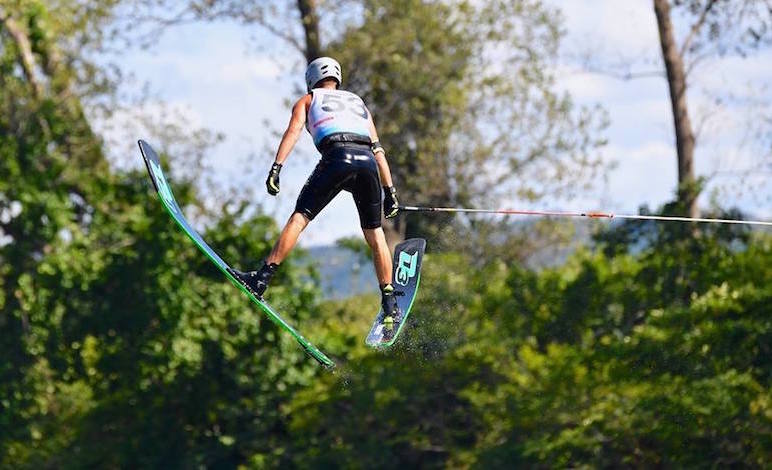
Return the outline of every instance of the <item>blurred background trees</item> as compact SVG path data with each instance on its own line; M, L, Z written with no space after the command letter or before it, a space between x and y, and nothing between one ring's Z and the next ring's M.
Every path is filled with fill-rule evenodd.
M231 447L236 435L253 435L247 457L254 459L280 451L281 432L277 390L288 392L308 381L314 370L289 340L243 302L177 230L172 230L147 187L145 174L112 172L97 137L83 111L83 101L92 97L91 76L82 76L93 64L81 64L77 53L102 37L92 31L110 13L109 4L81 10L82 3L13 2L3 6L0 81L0 235L2 355L0 398L0 461L7 467L162 466L225 465L247 459ZM222 207L208 236L223 253L245 265L263 254L277 233L273 220L264 216L243 220L239 210ZM316 298L315 288L290 264L281 277L287 304L299 321L308 316ZM183 205L202 207L191 181L175 178L175 189Z
M489 0L483 2L403 0L396 1L364 0L277 2L268 6L264 2L194 1L182 6L162 0L146 0L143 7L157 13L141 16L156 32L192 21L231 20L264 28L291 45L307 62L321 54L332 54L343 64L345 88L362 95L372 112L392 165L392 172L401 197L416 204L457 205L498 202L510 194L532 201L555 195L571 197L590 185L604 167L596 151L602 145L606 116L601 108L588 109L575 106L568 94L558 92L548 64L555 60L562 34L558 12L538 1L516 2ZM428 218L399 217L385 226L390 243L419 234L452 240L451 246L463 241L455 237L457 218L440 216Z
M506 192L537 200L548 194L573 195L605 169L595 153L603 143L604 111L578 108L567 94L558 91L549 70L562 36L558 12L539 2L348 1L344 2L100 2L23 0L0 1L0 357L0 467L19 468L146 467L368 467L764 466L772 453L772 315L772 240L768 232L706 227L696 238L687 227L628 222L597 231L593 240L547 269L531 270L518 263L534 245L512 241L556 240L555 230L458 219L399 219L393 234L426 236L432 248L410 327L395 349L384 355L367 349L361 340L375 314L375 295L324 302L308 264L285 263L271 295L272 302L341 364L334 375L322 371L243 299L174 227L160 208L143 172L119 170L110 164L102 137L94 131L95 108L109 108L123 77L97 53L131 37L114 25L124 15L163 30L188 21L231 20L265 28L297 48L300 60L330 52L343 62L349 86L371 104L404 198L417 203L450 205L498 202ZM205 239L233 265L249 265L265 255L277 233L274 219L234 201L207 202L193 171L170 165L177 200L201 222ZM173 126L155 131L169 159L180 142L195 142L198 154L215 138L200 129ZM712 15L731 6L675 2L674 6ZM701 28L686 51L704 40Z

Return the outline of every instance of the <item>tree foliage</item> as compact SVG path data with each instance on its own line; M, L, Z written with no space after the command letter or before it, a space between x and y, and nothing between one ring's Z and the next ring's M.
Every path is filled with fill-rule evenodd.
M595 151L603 142L599 135L605 124L602 110L575 109L569 96L556 93L548 65L556 54L561 35L556 14L539 2L433 2L406 0L394 2L363 1L364 22L346 29L341 37L330 44L327 51L339 58L348 70L346 86L364 97L376 119L380 138L386 146L396 184L405 200L418 204L449 205L500 201L504 198L538 199L547 194L573 194L601 168ZM434 234L442 230L450 234L446 219L440 217L427 219L410 218L397 222L397 230L404 235Z
M42 65L80 34L78 29L43 27L69 3L21 2L0 28L0 354L0 466L14 468L154 467L351 467L682 467L725 466L764 467L772 450L772 319L772 241L768 233L705 229L696 238L687 230L644 223L619 224L559 266L536 271L497 260L482 259L458 247L427 254L418 302L398 346L385 354L372 351L361 342L378 308L376 295L319 304L312 272L285 262L269 294L274 304L340 361L335 375L321 370L231 287L164 214L143 173L112 170L85 114L77 65L65 59L49 70ZM443 3L405 3L421 12L410 22L396 10L377 10L365 22L391 11L414 41L384 40L399 58L364 62L361 85L384 95L378 102L417 127L427 125L401 105L391 102L377 80L405 80L420 112L438 114L439 134L454 139L443 113L458 110L456 100L475 104L474 90L458 86L469 82L437 83L427 80L434 69L452 72L438 56L448 54L467 68L474 64L463 28L456 30L459 50L450 52L427 27L466 24ZM192 180L172 171L175 195L186 211L197 209L207 223L201 231L214 248L235 265L251 265L266 253L278 230L270 218L227 204L207 212ZM548 99L543 110L556 109L557 128L541 127L546 147L564 145L551 137L560 127L560 102ZM365 33L352 28L341 41L367 41ZM449 103L420 93L438 86ZM495 116L497 108L479 111L478 117ZM350 61L364 60L354 47ZM36 30L57 32L56 40Z
M162 211L144 174L112 172L85 115L77 82L75 65L65 61L50 70L40 65L58 53L60 45L79 32L44 28L45 34L34 33L55 10L33 1L11 16L17 29L12 36L6 21L0 32L0 227L0 323L3 327L0 344L0 463L10 467L140 466L144 467L232 465L277 455L282 449L281 394L307 383L314 369L294 343L248 305L199 254ZM247 218L242 207L235 211L226 206L202 218L213 221L205 233L216 248L234 262L251 265L266 252L277 231L272 219L262 216ZM317 291L308 281L308 273L289 264L281 275L276 295L290 300L279 303L298 323L309 317ZM191 181L176 177L173 184L183 207L203 207ZM23 72L22 61L33 60L35 75ZM72 35L48 41L50 31Z
M769 236L707 233L700 239L674 241L654 232L652 245L626 252L580 251L561 267L536 272L495 262L476 272L465 271L468 261L463 255L427 256L420 302L411 316L411 326L397 350L381 356L358 348L349 352L345 382L331 376L296 396L292 429L298 438L296 465L359 467L577 467L656 466L698 467L716 464L761 467L770 455L772 420L769 394L771 373L769 304L772 296L768 283L772 245ZM334 316L354 329L360 305L356 303L333 308Z

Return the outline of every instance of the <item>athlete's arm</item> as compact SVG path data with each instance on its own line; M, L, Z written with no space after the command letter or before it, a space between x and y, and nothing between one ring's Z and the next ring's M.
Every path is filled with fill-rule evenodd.
M307 112L311 99L311 95L307 94L302 97L293 107L290 121L280 143L276 156L275 162L282 165L296 144L305 125Z
M384 192L383 208L384 212L384 216L388 219L396 216L399 211L399 205L396 194L396 190L394 187L389 166L385 156L385 151L379 142L377 131L372 118L372 114L368 111L369 131L371 140L373 144L373 149L374 155L378 168Z
M299 138L306 121L306 116L311 97L310 94L300 99L294 106L289 124L281 140L277 154L266 181L267 192L271 195L277 195L280 190L280 179L279 175L283 164Z
M379 151L373 151L380 175L381 183L384 187L393 187L393 183L389 166L385 156L385 152L381 146ZM378 135L371 114L368 109L369 132L372 143L378 143L379 141Z

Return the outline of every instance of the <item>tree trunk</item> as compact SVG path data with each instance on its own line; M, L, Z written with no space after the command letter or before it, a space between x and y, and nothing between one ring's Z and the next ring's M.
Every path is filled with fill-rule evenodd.
M321 48L319 32L319 18L316 6L316 0L298 0L298 9L300 13L301 22L304 29L305 41L305 55L308 63L321 55Z
M676 140L678 163L678 199L681 204L688 209L688 216L693 217L698 217L696 202L697 190L694 172L694 158L695 138L688 112L686 97L687 86L683 60L675 41L672 23L670 17L670 7L669 0L654 0L654 8L656 16L663 58L665 65L670 94Z

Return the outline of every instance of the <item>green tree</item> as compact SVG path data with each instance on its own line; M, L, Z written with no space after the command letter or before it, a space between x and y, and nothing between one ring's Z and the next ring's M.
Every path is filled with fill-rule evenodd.
M654 466L703 467L717 463L761 468L768 459L772 426L769 395L772 364L769 360L771 289L763 280L770 277L772 242L768 235L721 229L703 231L700 238L683 237L662 226L638 223L639 233L624 250L579 251L564 265L536 272L495 262L471 272L466 255L429 255L426 259L420 298L397 348L386 354L372 353L352 336L346 354L345 381L325 377L293 398L292 428L295 438L295 463L321 466L374 467L565 467ZM347 344L345 331L368 328L362 310L368 299L354 300L332 307L340 343Z
M79 82L74 71L64 64L57 40L74 36L103 19L99 13L84 14L80 22L69 22L59 9L51 10L41 2L24 2L4 2L0 4L0 145L0 239L0 261L1 267L0 321L3 325L1 352L4 360L0 377L2 417L0 447L10 439L38 432L28 426L29 407L35 406L36 391L47 393L47 365L42 362L51 324L58 322L61 312L49 312L42 316L30 309L25 298L34 288L40 262L60 245L86 230L94 209L86 202L85 195L91 193L97 201L102 193L100 178L83 178L81 168L88 168L97 175L103 174L107 166L101 155L98 141L85 120L80 102L73 91Z
M0 463L17 468L104 466L108 467L233 466L275 460L284 446L286 419L282 407L296 388L304 386L318 370L290 340L248 305L171 222L159 204L144 172L119 173L111 170L83 109L89 92L78 85L86 72L80 60L62 60L49 69L51 57L78 57L72 42L91 27L98 28L109 4L93 4L93 22L77 16L70 3L23 2L18 9L3 11L0 32L0 323L3 327L0 337ZM186 209L196 208L207 223L205 235L226 258L242 265L252 264L266 252L277 231L272 219L260 215L247 218L243 207L222 206L206 212L192 181L172 172L175 194ZM276 305L300 323L309 318L318 294L308 271L286 264L275 295L286 300ZM99 32L90 30L86 36L100 40Z

